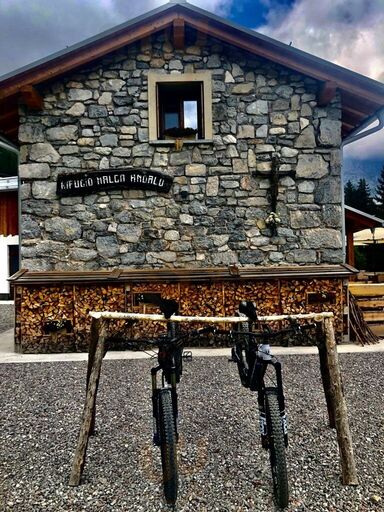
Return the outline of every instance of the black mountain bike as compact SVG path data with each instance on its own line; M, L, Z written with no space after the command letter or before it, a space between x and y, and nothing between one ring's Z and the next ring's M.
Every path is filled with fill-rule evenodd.
M210 326L205 328L183 333L179 332L178 324L170 320L172 315L178 312L178 305L176 301L163 299L155 297L152 302L159 306L161 311L168 320L166 333L151 340L146 340L146 344L158 346L157 358L158 364L151 369L152 389L153 420L154 430L153 441L155 445L160 447L162 464L164 496L167 504L174 506L177 500L178 486L177 446L178 438L178 408L177 385L180 381L183 367L183 361L192 359L191 351L184 351L183 347L186 342L206 333L213 332L214 328ZM159 386L157 376L161 371L161 386Z
M269 455L272 474L274 495L277 506L281 508L287 507L289 498L288 479L285 450L288 445L288 439L287 418L285 410L285 401L283 389L281 363L271 354L269 343L272 339L292 335L300 335L302 329L297 322L291 319L289 328L273 331L266 325L262 325L260 331L253 331L254 326L259 324L255 304L248 301L240 302L239 311L240 315L244 317L244 322L237 324L237 329L231 332L235 342L232 352L232 361L237 363L240 378L243 386L258 393L259 419L262 448L269 450ZM266 380L272 378L272 385L266 385ZM312 327L312 324L304 327Z

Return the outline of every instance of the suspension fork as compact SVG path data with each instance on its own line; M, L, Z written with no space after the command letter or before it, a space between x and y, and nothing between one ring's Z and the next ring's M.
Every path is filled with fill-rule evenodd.
M281 364L278 360L273 363L276 373L276 379L278 395L278 399L280 414L284 435L285 446L288 447L288 433L287 418L285 410L285 399L283 389L282 375Z
M161 367L157 366L151 369L152 399L153 423L153 441L156 446L160 446L159 420L159 399L158 401L160 391L157 386L157 374Z

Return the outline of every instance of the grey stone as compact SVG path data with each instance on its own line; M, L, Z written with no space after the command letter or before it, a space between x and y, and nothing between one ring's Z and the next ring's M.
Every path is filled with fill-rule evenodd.
M176 166L190 164L191 162L191 155L190 151L181 151L179 152L175 152L171 153L170 158L170 165L172 166Z
M97 256L97 252L96 251L92 249L80 248L72 248L74 249L70 250L69 257L74 260L77 261L90 261L94 260Z
M321 225L321 216L320 212L316 211L299 210L295 210L290 212L290 226L294 229L308 228L317 227Z
M283 147L281 150L281 156L284 158L292 158L297 156L299 152L297 151L299 150L289 147Z
M30 160L40 162L57 163L60 159L60 155L53 147L50 143L36 143L31 146L30 153Z
M315 189L315 202L319 204L332 204L341 202L341 198L342 190L341 185L340 178L332 177L333 178L324 179L320 181L317 185Z
M316 259L317 259L315 250L305 249L295 249L292 253L294 262L296 263L303 264L316 263Z
M81 238L82 231L80 223L74 219L70 219L59 217L53 217L46 220L45 223L45 227L46 231L50 233L50 237L54 240L61 241L69 241L76 240Z
M202 164L187 164L185 170L186 177L187 176L204 176L207 174L207 170L206 165Z
M117 92L121 90L125 83L125 81L120 79L111 79L104 81L101 85L101 89L104 91L108 91Z
M229 71L227 71L225 72L224 81L226 83L234 83L235 81L232 75Z
M183 65L181 61L179 60L174 59L169 62L169 69L172 70L183 70Z
M252 125L240 125L239 127L238 125L237 137L241 139L244 138L254 138L255 136L255 127Z
M296 170L296 174L297 178L319 179L327 175L329 171L329 167L327 162L323 158L321 155L313 154L300 154L298 158L298 162Z
M239 84L235 84L232 89L232 93L238 95L242 94L246 95L250 94L254 92L254 84L252 83L241 83Z
M256 101L251 103L247 106L246 111L249 114L257 115L261 115L268 114L268 101L264 100L258 100Z
M44 140L44 127L40 124L20 124L18 138L20 142L24 143L28 143L43 142Z
M75 139L78 133L78 129L76 125L64 125L64 126L52 128L48 129L46 133L48 140L55 141L68 142Z
M22 215L21 218L21 228L22 236L24 240L31 239L39 238L41 234L41 230L39 225L37 221L31 216L27 215Z
M133 224L120 224L117 228L117 234L118 238L126 242L135 243L139 241L141 236L142 230L141 226L140 226Z
M310 125L305 128L298 137L295 142L295 147L298 148L312 148L316 147L316 143L315 138L313 126Z
M253 249L255 250L246 250L240 251L239 256L239 262L242 264L246 264L255 265L263 262L264 258L264 254L261 250L257 249Z
M90 90L74 88L68 91L68 99L71 101L85 101L91 99L93 95L92 91Z
M298 191L302 193L305 193L310 194L314 191L315 187L315 183L311 181L307 181L307 180L298 183Z
M107 117L108 115L108 111L106 107L101 105L89 105L88 108L88 114L89 118L94 119Z
M208 177L206 187L206 196L209 197L215 197L218 195L219 185L219 179L216 175L212 177Z
M144 156L145 157L149 157L153 155L154 150L153 146L151 146L147 143L141 143L143 144L138 144L132 147L132 155L135 157L140 157Z
M72 116L78 117L83 115L85 111L85 107L83 103L77 102L74 105L66 111L66 114Z
M145 253L135 252L130 252L126 253L121 256L121 261L123 265L129 265L127 266L134 265L143 265L145 262Z
M319 143L323 146L340 147L341 141L341 122L337 120L325 119L321 119L320 124Z
M100 139L99 139L102 146L111 147L116 147L118 144L118 138L116 134L109 133L101 136L100 135Z
M56 198L56 183L52 182L44 181L35 181L32 185L32 196L36 199L45 199L50 200Z
M96 248L99 254L103 258L109 258L117 256L119 253L119 246L115 236L111 235L109 236L100 236L96 237Z
M293 88L290 86L284 85L282 85L276 88L276 94L281 97L283 98L290 99L293 94Z
M19 166L19 177L22 179L47 179L50 175L50 166L46 163L32 163L30 164L23 164Z
M327 228L315 228L303 231L303 242L304 246L308 248L319 249L336 249L341 248L341 231Z

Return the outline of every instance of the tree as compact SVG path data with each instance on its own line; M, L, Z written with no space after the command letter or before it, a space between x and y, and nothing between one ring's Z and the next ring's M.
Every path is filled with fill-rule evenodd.
M370 187L369 186L364 178L359 180L356 191L356 208L369 214L375 214L375 205L373 199L371 195Z
M381 171L381 172L381 173L378 179L378 184L376 188L376 193L375 197L376 205L376 215L381 218L384 219L384 165Z
M355 202L356 198L356 188L352 182L349 179L344 188L345 203L349 206L354 207Z

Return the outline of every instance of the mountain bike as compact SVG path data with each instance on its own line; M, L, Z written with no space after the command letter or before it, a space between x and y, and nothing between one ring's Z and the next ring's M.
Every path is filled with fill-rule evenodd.
M288 430L283 387L281 363L271 354L270 340L280 337L286 337L290 335L300 335L304 332L297 322L291 318L289 328L272 331L268 325L261 325L261 331L253 331L254 327L259 325L255 303L248 301L242 301L239 307L239 314L244 317L244 322L237 323L237 330L230 331L235 343L232 349L232 355L231 360L237 363L240 379L243 386L258 393L259 421L262 448L269 450L269 456L272 475L274 496L277 506L284 508L288 506L289 493L287 468L285 451L288 445ZM309 324L305 329L314 327ZM267 385L267 380L272 382Z
M181 333L178 324L171 320L172 315L178 312L178 305L176 301L154 297L153 301L160 309L168 321L166 333L161 335L154 339L145 340L146 344L158 347L157 358L158 364L151 369L153 422L153 441L155 445L160 446L163 478L163 487L165 500L168 505L174 506L177 500L178 486L177 446L178 438L178 406L177 385L180 381L183 368L183 360L189 360L193 357L190 351L184 351L183 347L186 342L204 334L214 332L214 327L210 326L204 328ZM158 385L158 375L161 371L161 386Z

